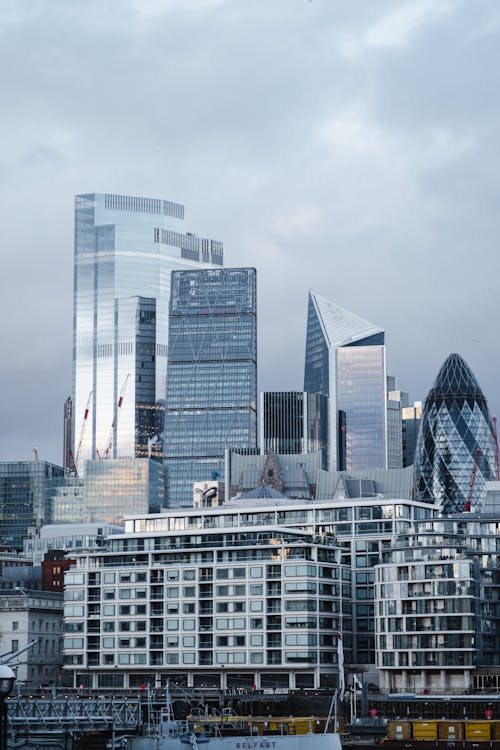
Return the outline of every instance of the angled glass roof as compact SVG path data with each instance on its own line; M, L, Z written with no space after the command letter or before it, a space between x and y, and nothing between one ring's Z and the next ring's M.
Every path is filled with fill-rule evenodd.
M315 306L322 324L324 332L330 346L343 346L356 344L361 345L362 340L377 336L376 344L383 344L384 331L381 327L377 326L346 310L335 303L329 301L310 290L310 296ZM367 346L376 342L367 340Z

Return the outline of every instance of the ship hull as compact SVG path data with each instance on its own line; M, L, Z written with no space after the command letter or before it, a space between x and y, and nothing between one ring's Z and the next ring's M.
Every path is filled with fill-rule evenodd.
M339 734L335 733L325 734L287 735L254 736L211 737L205 742L195 741L191 743L179 737L135 737L129 739L128 750L342 750Z

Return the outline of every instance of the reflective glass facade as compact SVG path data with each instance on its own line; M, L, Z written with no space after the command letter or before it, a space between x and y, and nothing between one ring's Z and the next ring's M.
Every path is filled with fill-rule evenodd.
M328 433L328 469L333 470L343 470L352 471L377 468L387 468L387 410L384 331L310 291L309 302L304 387L305 391L318 391L329 397Z
M53 500L53 518L56 523L101 522L120 524L125 516L138 512L158 512L164 500L165 492L165 470L161 463L153 460L137 459L113 459L98 461L86 461L83 466L84 478L75 481L82 482L82 488L76 488L72 497L70 493L55 493Z
M225 448L255 448L257 440L256 409L257 388L256 359L256 270L249 268L173 272L170 308L166 427L166 464L168 468L168 501L170 506L193 505L193 482L211 479L215 471L222 477Z
M63 468L44 461L20 462L0 462L0 543L22 550L24 540L28 535L30 530L38 529L45 523L50 522L50 502L51 488L64 482L64 472Z
M486 400L474 375L465 361L457 354L451 354L442 366L424 404L421 427L417 444L415 462L416 493L420 500L437 503L446 514L465 510L475 463L477 467L471 499L472 510L481 510L486 496L485 482L494 478L494 444L492 428Z
M170 276L172 270L223 264L222 243L199 238L184 231L184 206L163 200L106 194L90 194L76 196L75 219L73 401L75 458L81 440L80 459L93 459L97 453L111 457L135 457L147 455L147 441L157 435L157 440L150 444L150 454L161 459L164 405L166 386ZM88 419L83 418L90 398Z

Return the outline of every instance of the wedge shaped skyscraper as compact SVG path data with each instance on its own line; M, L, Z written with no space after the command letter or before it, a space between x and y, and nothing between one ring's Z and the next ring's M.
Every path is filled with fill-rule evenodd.
M384 330L310 291L309 295L304 384L304 391L322 393L328 397L328 469L333 470L353 471L376 468L387 468L386 360L384 340Z
M423 410L421 427L415 455L415 475L417 499L438 504L444 513L462 512L467 509L469 495L471 510L481 510L486 494L485 482L494 478L495 450L493 432L486 399L471 369L461 356L454 353L449 356L443 364L426 399Z

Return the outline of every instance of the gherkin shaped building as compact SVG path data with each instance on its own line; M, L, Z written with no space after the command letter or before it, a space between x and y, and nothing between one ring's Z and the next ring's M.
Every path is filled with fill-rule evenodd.
M474 375L466 362L457 354L451 354L443 364L425 401L415 458L415 480L417 499L427 502L435 502L444 513L463 512L466 508L475 463L477 465L471 498L471 510L482 510L485 498L485 482L494 478L494 437L486 399Z

